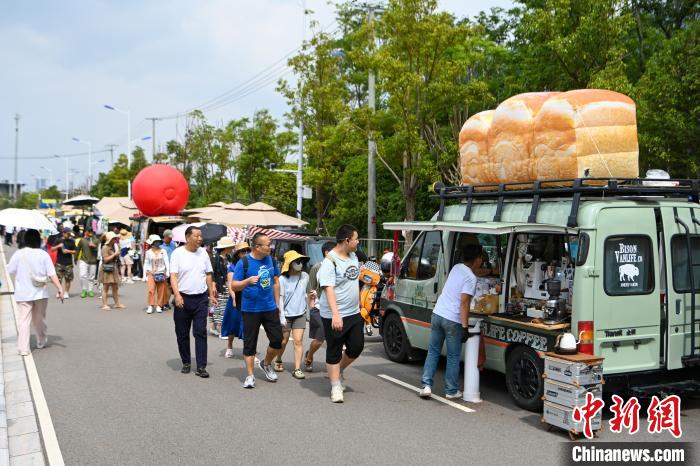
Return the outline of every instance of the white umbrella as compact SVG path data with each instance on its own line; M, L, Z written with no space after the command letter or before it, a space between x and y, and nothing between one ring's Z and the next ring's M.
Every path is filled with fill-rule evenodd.
M47 230L54 234L58 233L56 226L38 211L25 209L11 208L0 210L0 225L3 225L7 227L31 229L39 230L40 231Z

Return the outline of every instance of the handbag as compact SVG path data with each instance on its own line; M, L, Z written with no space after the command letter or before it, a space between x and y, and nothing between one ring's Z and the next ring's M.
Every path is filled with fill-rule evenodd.
M46 286L50 282L50 278L45 275L36 274L33 270L29 261L27 255L26 251L22 256L23 261L28 268L29 268L31 281L33 286L37 288L42 288Z
M115 269L115 267L114 263L103 263L102 267L103 273L113 273Z
M166 281L166 277L165 273L155 273L154 275L153 273L154 282L159 283L165 282Z

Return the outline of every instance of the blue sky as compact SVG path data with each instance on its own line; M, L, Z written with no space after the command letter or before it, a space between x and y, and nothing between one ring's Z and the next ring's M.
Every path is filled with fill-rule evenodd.
M302 33L301 1L297 0L155 0L143 1L69 0L63 1L37 1L4 2L0 19L0 180L13 178L13 160L4 158L14 155L14 113L20 113L19 180L34 187L33 177L48 178L50 173L40 166L53 170L54 183L63 188L65 161L57 159L36 160L29 157L82 152L87 147L70 140L75 137L92 142L93 151L102 150L106 144L117 143L122 153L126 146L126 116L103 108L107 104L131 111L132 139L150 135L150 123L143 118L169 115L195 107L235 87L275 62L300 45ZM254 93L206 114L214 124L251 115L256 109L267 108L280 120L286 109L284 99L274 91L273 83ZM493 6L510 7L510 0L440 0L440 7L460 17L472 16ZM307 9L315 11L313 18L323 27L332 24L335 8L325 0L307 0ZM156 139L159 146L183 133L184 119L158 122ZM87 156L69 158L69 167L80 171L75 177L77 183L87 177ZM94 165L93 176L109 169L109 154L95 154L92 161L106 159L105 163ZM142 142L150 158L151 141Z

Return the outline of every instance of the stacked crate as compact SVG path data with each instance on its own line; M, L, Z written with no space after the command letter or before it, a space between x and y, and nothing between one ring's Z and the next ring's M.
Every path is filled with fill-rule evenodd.
M570 436L574 438L583 432L583 421L575 422L572 416L575 407L583 407L586 403L586 394L590 392L597 398L602 398L603 372L602 362L603 358L580 353L572 355L564 355L553 353L545 353L544 364L544 401L542 422L561 428L569 432ZM602 409L592 420L592 428L594 432L600 430L602 425Z

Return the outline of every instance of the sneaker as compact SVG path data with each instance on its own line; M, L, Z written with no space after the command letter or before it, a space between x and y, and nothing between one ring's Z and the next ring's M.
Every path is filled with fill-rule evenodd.
M334 387L332 387L331 392L331 401L334 403L341 403L344 401L344 397L342 388L338 386Z
M274 370L277 372L282 372L284 371L284 367L282 361L275 361L274 366Z
M162 306L162 308L165 312L166 311L170 309L170 305L168 304L166 304Z
M183 364L183 366L181 370L181 373L185 374L190 373L191 369L191 364Z
M292 373L293 377L297 379L305 379L305 375L301 369L297 368Z
M243 385L243 388L250 389L255 388L255 377L251 375L250 375L246 377L246 378Z
M272 382L276 382L278 380L278 376L277 375L271 366L264 363L266 362L263 361L259 361L258 366L263 372L268 381Z
M432 394L432 392L431 387L426 385L426 386L422 387L424 388L419 392L419 396L422 398L430 398Z
M56 297L57 299L60 298L60 293L57 292Z
M346 390L346 385L345 380L343 375L341 375L340 380L340 385L343 392L347 391Z
M310 372L314 371L313 370L313 362L312 360L309 364L309 360L308 357L309 351L307 351L304 356L304 367L305 371Z
M163 312L161 307L160 306L156 306L156 313L161 313Z
M134 281L132 279L128 279L126 282L126 284L134 284Z
M152 314L153 312L153 306L149 306L146 311L147 314Z
M65 292L64 295L64 300L69 298L70 296L68 292Z
M88 296L92 298L93 296L94 298L95 294L93 291L89 291L88 294Z
M87 293L84 289L81 293L81 298L85 298L87 295Z
M446 394L445 397L446 398L451 400L456 399L461 399L463 396L463 392L458 390L458 391L453 394Z
M233 358L233 350L231 349L227 349L225 353L225 357L228 358Z
M219 339L224 340L228 340L228 336L224 336L220 334L219 337Z
M209 329L208 332L209 335L216 336L218 337L219 335L219 333L212 329Z
M202 378L209 378L209 375L205 368L201 367L203 368L199 368L195 371L195 375L196 375Z
M35 346L39 349L43 349L46 346L47 342L48 341L44 340L42 341L37 341L37 345Z

